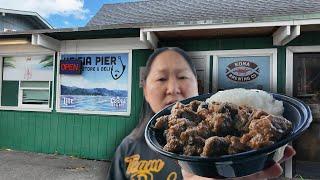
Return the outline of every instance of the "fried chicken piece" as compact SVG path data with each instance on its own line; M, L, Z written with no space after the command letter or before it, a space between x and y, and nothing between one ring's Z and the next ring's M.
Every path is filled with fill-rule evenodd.
M186 126L186 127L195 126L196 126L196 123L185 118L177 118L169 117L168 120L168 127L170 127L177 124L182 124Z
M202 118L199 116L197 114L193 109L197 109L200 102L196 101L192 101L191 104L187 105L183 105L182 103L178 102L175 104L171 111L171 117L176 118L185 118L196 123L198 123L202 121Z
M249 126L249 133L244 134L241 138L241 142L243 143L247 143L251 148L256 149L270 145L279 140L291 132L292 128L292 123L283 117L271 115L264 116L263 114L260 119L256 119L252 120Z
M191 127L189 128L185 131L181 133L180 138L185 142L189 140L191 136L192 137L199 136L206 139L212 135L212 133L207 125L203 123L199 123L197 126Z
M171 123L173 124L168 126L170 127L164 132L165 138L166 136L167 143L164 147L165 150L172 152L181 152L183 149L183 143L180 138L180 134L184 131L189 127L193 125L194 123L184 118L175 119L174 124L173 123L173 118L169 123L169 124Z
M190 104L185 105L185 107L195 112L197 112L197 110L199 106L202 102L203 101L194 100L189 103Z
M231 117L234 117L237 113L238 115L238 106L234 104L228 103L221 103L217 109L217 111L215 112L220 113L227 113L231 115Z
M240 138L235 136L228 136L226 137L230 142L230 144L228 148L228 154L235 154L241 152L247 151L251 149L248 145L240 142Z
M163 116L162 116L156 119L156 122L154 128L159 129L168 129L168 125L169 115L165 115Z
M217 135L220 136L224 136L233 134L237 134L237 132L235 128L234 129L235 120L231 118L230 114L226 113L215 113L211 116L208 116L207 120L206 118L205 120L208 125L213 132Z
M252 117L249 118L254 119L259 119L263 117L264 116L268 116L268 113L264 112L266 111L258 110L253 110Z
M203 152L202 152L201 156L208 157L218 156L227 154L228 152L228 148L230 143L228 139L228 138L221 137L217 136L213 136L205 140L205 144L203 148Z
M201 119L206 119L208 115L212 113L213 112L209 112L209 104L205 102L202 102L198 107L197 112L196 110L197 115L201 117Z
M198 156L202 153L204 145L205 145L205 139L201 138L203 137L197 136L193 136L195 137L190 136L188 136L193 138L190 138L187 142L189 143L185 144L185 145L183 149L183 154L186 155L194 156Z
M249 130L249 126L252 119L253 111L254 110L250 107L244 106L239 106L238 109L238 114L234 117L237 119L235 125L235 127L239 132L244 133L248 132Z

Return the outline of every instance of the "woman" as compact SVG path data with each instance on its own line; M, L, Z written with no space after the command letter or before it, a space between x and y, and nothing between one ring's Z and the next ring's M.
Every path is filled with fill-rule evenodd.
M168 179L172 180L177 179L209 179L196 176L181 169L176 161L160 155L150 149L147 145L144 138L144 130L147 123L151 116L165 107L177 101L198 95L196 72L191 60L185 52L178 48L159 48L149 58L146 67L146 74L144 78L144 84L143 88L144 96L144 102L140 119L140 123L136 129L128 136L124 139L116 151L115 156L109 170L108 179L161 179ZM277 177L282 173L281 165L276 164L264 171L245 177L255 179L260 178ZM286 148L284 160L294 155L294 150L290 147Z

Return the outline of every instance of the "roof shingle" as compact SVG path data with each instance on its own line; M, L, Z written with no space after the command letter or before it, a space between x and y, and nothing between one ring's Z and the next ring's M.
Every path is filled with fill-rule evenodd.
M92 19L88 22L86 26L96 26L122 24L146 24L144 25L157 24L165 25L172 24L190 24L190 22L199 21L208 22L212 24L242 21L260 21L265 18L276 17L282 17L291 18L297 15L316 14L320 14L320 0L148 0L146 1L131 2L112 4L105 4Z

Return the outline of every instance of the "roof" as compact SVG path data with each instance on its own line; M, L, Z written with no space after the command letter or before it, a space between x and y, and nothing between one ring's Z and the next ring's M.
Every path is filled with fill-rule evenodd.
M46 20L41 17L38 13L29 11L24 11L8 9L0 8L0 13L14 14L17 15L25 16L25 18L27 18L37 27L39 27L39 29L53 29L53 28Z
M207 24L216 24L235 23L265 21L271 21L320 18L320 0L233 0L145 0L147 1L129 2L125 3L107 4L103 5L101 9L97 13L87 24L86 26L95 26L121 24L144 24L145 26L174 25Z

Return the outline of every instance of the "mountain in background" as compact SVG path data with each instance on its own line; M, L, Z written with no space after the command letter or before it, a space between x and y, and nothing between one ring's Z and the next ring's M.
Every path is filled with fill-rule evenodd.
M73 86L73 87L61 85L61 95L85 95L102 96L113 96L126 97L128 96L128 92L124 90L111 90L104 88L94 88L88 89L84 88L80 88Z

